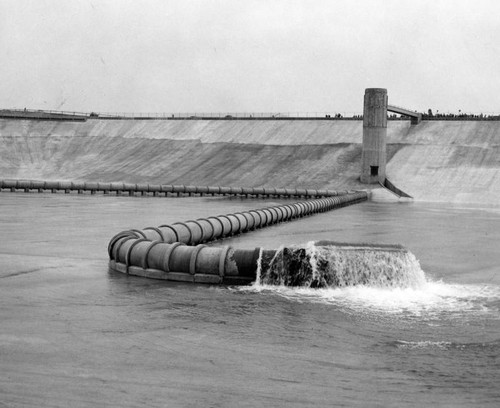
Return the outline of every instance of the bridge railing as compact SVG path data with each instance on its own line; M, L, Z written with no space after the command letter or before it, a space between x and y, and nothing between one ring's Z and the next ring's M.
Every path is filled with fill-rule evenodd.
M413 111L405 107L400 106L398 105L390 104L389 103L388 108L391 107L405 111L417 113L418 113L420 112L414 111Z
M86 112L66 111L50 110L44 110L26 109L27 108L20 109L16 108L14 109L0 109L0 116L24 116L28 117L47 116L67 116L84 117L88 117L90 114Z

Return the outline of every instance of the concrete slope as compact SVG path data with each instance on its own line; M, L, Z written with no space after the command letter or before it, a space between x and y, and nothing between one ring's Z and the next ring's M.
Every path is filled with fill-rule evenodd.
M84 122L54 121L15 120L0 119L0 136L63 136L67 137L98 136L148 139L197 140L204 143L235 143L277 145L310 145L345 143L359 143L362 130L362 122L357 120L336 121L332 120L107 120L91 119Z
M396 153L387 164L387 175L394 184L418 200L435 202L476 203L495 206L500 206L500 121L423 121L422 123L396 135L391 135L388 142L399 145Z
M9 178L138 182L211 185L330 188L367 188L358 182L361 154L362 121L306 120L91 120L83 122L41 121L0 119L0 177ZM500 121L426 121L411 127L408 121L388 121L388 155L387 175L393 184L420 201L440 201L460 203L481 203L485 205L500 205Z
M1 177L6 178L119 181L181 184L215 185L332 188L363 187L357 180L361 149L359 143L349 143L361 129L359 121L254 121L202 120L168 121L90 120L84 123L1 120L0 127Z

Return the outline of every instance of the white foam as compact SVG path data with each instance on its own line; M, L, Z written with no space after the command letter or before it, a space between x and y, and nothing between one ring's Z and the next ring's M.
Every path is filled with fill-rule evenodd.
M278 249L270 263L277 275L271 285L267 279L267 272L258 270L254 286L241 288L240 290L273 293L294 301L320 303L334 305L350 313L383 313L387 315L404 315L423 316L430 319L439 318L444 312L448 316L496 312L500 320L500 286L494 285L452 284L428 279L414 255L403 248L379 248L341 244L316 246L312 241L303 246L307 256L300 255L300 261L308 260L313 279L304 279L302 286L285 286L286 273L303 273L303 271L284 271L283 246ZM310 287L311 280L318 280L326 274L335 277L331 286L318 288ZM262 250L259 256L259 269L262 256ZM292 256L296 256L292 250Z
M445 350L450 348L453 344L452 342L444 341L408 341L398 340L395 344L397 348L404 349L427 349L432 348Z
M500 299L500 287L491 285L470 285L448 284L440 281L436 282L427 281L421 287L415 288L408 287L404 288L360 286L355 286L336 288L313 289L302 287L292 287L265 285L259 286L259 292L274 293L293 301L319 303L337 306L347 311L359 313L374 312L395 315L411 315L432 318L438 317L442 314L456 314L460 316L464 314L498 313L498 303ZM242 290L254 290L251 288L242 288Z

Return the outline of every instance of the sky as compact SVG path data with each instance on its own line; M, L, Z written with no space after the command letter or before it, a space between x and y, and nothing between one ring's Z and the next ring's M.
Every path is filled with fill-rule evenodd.
M0 109L14 108L46 109L88 112L308 112L361 113L365 87L388 88L389 103L420 111L500 113L500 0L178 0L0 0Z

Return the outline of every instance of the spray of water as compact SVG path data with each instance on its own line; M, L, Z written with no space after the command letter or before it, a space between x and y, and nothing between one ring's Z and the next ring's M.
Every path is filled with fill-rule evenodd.
M444 314L450 318L458 318L462 320L468 316L473 319L486 315L500 316L500 287L493 285L465 285L445 283L427 278L421 268L418 261L411 252L400 246L377 246L310 242L305 245L293 247L281 247L275 252L260 250L256 282L251 287L239 287L235 290L244 291L271 292L294 301L330 304L340 308L350 313L363 314L381 312L385 315L410 315L433 320L440 319Z
M379 287L396 287L403 288L410 287L415 288L423 285L426 281L418 261L412 253L399 246L385 247L377 247L366 245L355 246L344 244L316 245L313 241L303 246L282 247L278 250L266 269L261 271L260 279L263 284L314 288L337 287L345 287L361 285Z
M252 286L255 287L259 287L261 284L262 264L263 253L263 249L262 246L259 250L259 255L257 260L256 279Z
M312 272L312 281L317 281L319 277L318 266L318 251L316 246L313 241L310 241L306 244L305 249L307 258L308 257Z

